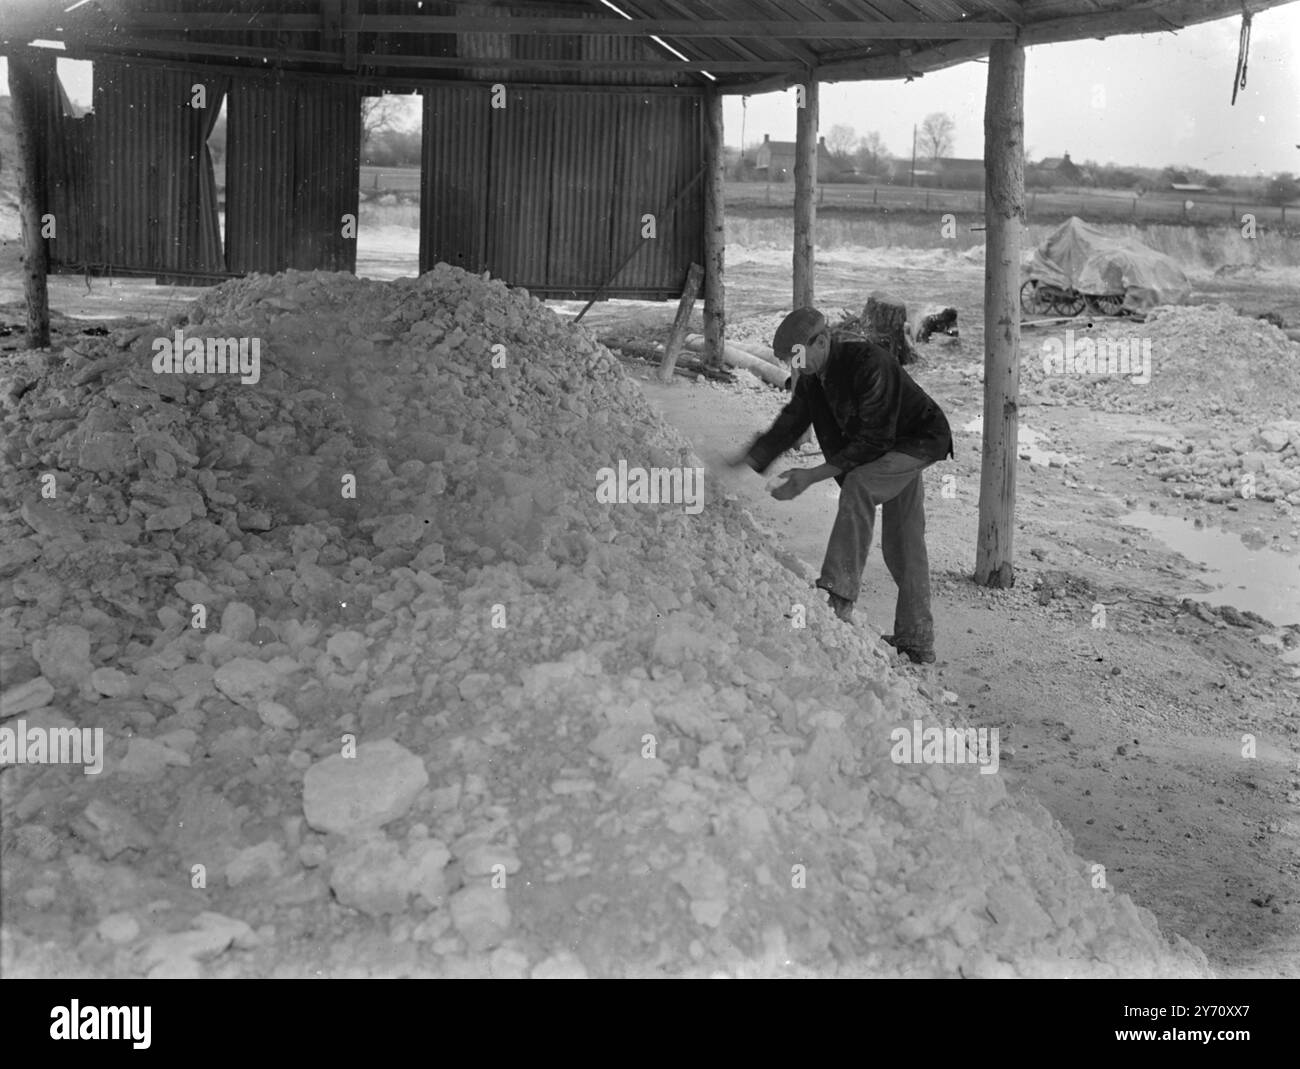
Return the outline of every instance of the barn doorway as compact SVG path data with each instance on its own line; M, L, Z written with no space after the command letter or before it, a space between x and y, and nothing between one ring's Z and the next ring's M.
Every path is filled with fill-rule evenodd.
M382 95L366 95L361 98L361 142L356 275L384 280L419 274L421 159L423 112L420 94L387 93Z

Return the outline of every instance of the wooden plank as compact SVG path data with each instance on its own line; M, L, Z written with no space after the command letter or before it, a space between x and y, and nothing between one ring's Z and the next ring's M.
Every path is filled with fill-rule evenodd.
M1018 443L1019 351L1020 308L1019 304L1021 233L1024 216L1024 161L1023 144L1024 48L1012 42L995 42L990 53L984 118L986 183L985 340L983 442L975 583L1002 589L1014 585L1013 551Z
M342 48L342 0L320 0L319 30L321 35L320 40L322 48L336 50Z
M690 320L704 275L704 269L700 264L692 263L688 271L687 277L659 370L659 379L663 382L670 381L688 329Z
M1025 25L1029 17L1021 0L983 0L987 5L1017 26Z
M509 16L485 17L451 15L360 15L354 29L364 33L408 33L423 34L489 33L591 36L710 38L760 38L866 40L986 40L1014 38L1017 27L1006 21L955 20L951 21L831 21L788 19L729 20L707 19L634 19ZM175 31L236 32L309 32L321 29L318 15L194 14L140 14L121 17L120 25L131 31L166 32ZM1099 27L1105 21L1096 17Z
M15 53L8 58L8 78L17 145L19 202L23 253L23 282L26 311L26 349L37 349L50 347L50 323L47 280L48 266L48 249L41 231L41 218L45 205L45 178L42 165L41 117L43 112L41 97L47 84L38 65L31 58Z
M973 59L983 58L988 53L989 41L964 41L947 43L904 56L895 53L855 58L827 58L817 69L818 77L824 81L851 80L892 80L918 77L930 72L961 64Z
M345 11L343 17L343 69L351 71L356 71L358 60L358 34L355 28L359 18L359 0L345 0Z
M705 94L704 150L705 166L705 240L704 331L707 344L705 361L713 367L722 367L726 320L725 299L725 161L722 94L714 88Z

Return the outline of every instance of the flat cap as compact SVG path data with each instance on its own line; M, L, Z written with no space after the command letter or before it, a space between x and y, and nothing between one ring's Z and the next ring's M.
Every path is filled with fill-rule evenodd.
M795 310L785 317L775 332L772 345L775 355L781 360L790 360L793 354L793 347L798 344L806 344L814 337L827 328L827 323L823 315L813 307L803 307Z

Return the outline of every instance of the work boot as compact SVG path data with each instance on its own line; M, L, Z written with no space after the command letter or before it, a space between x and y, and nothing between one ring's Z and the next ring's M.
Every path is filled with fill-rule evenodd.
M914 664L925 664L936 663L936 654L932 647L924 649L898 644L895 640L893 635L881 635L882 640L895 648L901 653L905 654Z
M828 603L839 619L847 623L852 623L853 601L828 591Z

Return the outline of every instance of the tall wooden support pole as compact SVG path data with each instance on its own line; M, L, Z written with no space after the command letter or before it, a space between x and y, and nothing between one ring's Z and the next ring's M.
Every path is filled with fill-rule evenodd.
M793 308L815 305L814 280L818 129L818 82L810 75L802 86L802 107L797 108L796 125L793 261Z
M42 165L41 117L40 97L42 86L39 68L19 52L9 54L8 75L17 144L17 170L23 253L24 292L26 306L27 348L47 348L50 344L50 331L47 280L48 250L42 233L41 218L45 203L44 175Z
M795 190L794 195L792 272L793 280L792 307L798 308L815 305L815 233L818 149L819 100L817 79L810 75L798 91L803 95L796 113L796 143L794 167ZM796 449L811 441L812 431L810 426L795 444ZM792 368L791 387L797 384L801 369Z
M706 165L704 199L705 225L704 333L707 344L704 362L713 367L722 367L725 341L725 204L724 189L725 167L722 94L712 87L706 93L704 105L705 161Z
M989 59L985 112L986 225L985 320L985 385L978 539L974 580L981 585L1003 588L1014 585L1013 551L1018 425L1020 309L1018 299L1024 203L1023 133L1024 47L1006 39L992 42Z

